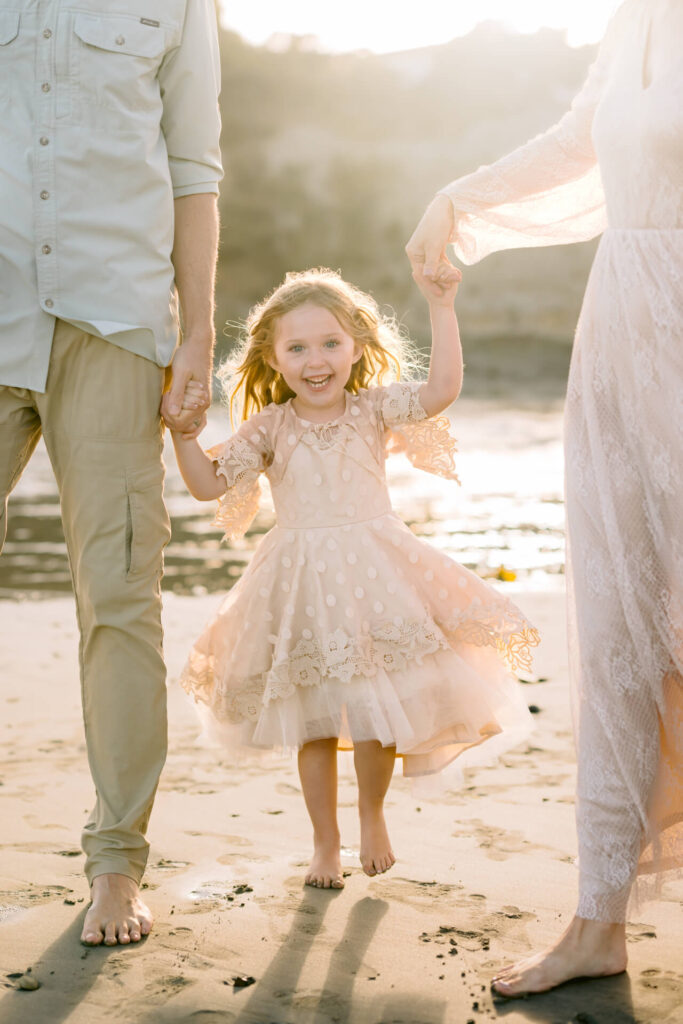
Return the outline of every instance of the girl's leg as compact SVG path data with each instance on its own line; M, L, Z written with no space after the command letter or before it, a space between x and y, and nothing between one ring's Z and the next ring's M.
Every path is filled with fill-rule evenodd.
M359 809L361 832L360 860L365 873L372 876L389 870L395 862L384 818L384 802L394 769L395 759L395 747L382 747L378 741L367 741L354 744L354 761L359 790Z
M340 835L337 818L337 737L305 743L298 754L298 767L304 797L314 831L314 854L305 880L306 884L323 888L342 888L343 884L340 854Z

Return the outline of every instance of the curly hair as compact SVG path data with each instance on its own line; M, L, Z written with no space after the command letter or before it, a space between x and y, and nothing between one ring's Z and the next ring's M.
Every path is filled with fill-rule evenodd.
M362 349L362 356L353 366L345 388L353 394L373 384L377 385L411 375L420 363L419 354L393 318L382 314L376 302L371 296L342 279L339 273L325 268L315 268L300 272L288 273L282 283L249 313L237 351L220 366L217 375L230 410L230 420L234 424L234 408L239 407L240 419L245 420L271 403L281 404L295 396L282 377L270 365L274 350L274 338L278 319L307 302L328 310Z

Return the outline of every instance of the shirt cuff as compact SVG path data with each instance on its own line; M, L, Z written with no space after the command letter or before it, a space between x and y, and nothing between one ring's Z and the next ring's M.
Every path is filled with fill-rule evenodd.
M218 195L219 191L217 182L212 181L178 186L173 188L173 198L175 199L186 196L198 194L211 194Z

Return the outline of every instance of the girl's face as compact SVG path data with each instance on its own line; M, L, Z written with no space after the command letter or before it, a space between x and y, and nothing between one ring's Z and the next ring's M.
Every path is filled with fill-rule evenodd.
M345 407L345 386L349 379L353 364L362 357L362 348L342 327L333 314L323 307L307 302L284 314L276 323L271 366L280 372L286 383L296 396L293 402L295 412L304 418L323 422L342 414Z

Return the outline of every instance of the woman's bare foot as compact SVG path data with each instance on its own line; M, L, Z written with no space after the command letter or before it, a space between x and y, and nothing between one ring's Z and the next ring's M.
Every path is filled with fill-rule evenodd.
M151 931L153 920L150 910L139 897L139 887L132 878L119 874L111 873L97 876L93 880L91 887L91 905L87 912L80 941L87 946L126 944L137 942Z
M548 991L572 979L604 977L621 973L627 968L627 958L624 925L607 923L575 917L567 930L557 943L544 951L503 969L492 981L492 989L496 994L509 998Z
M338 839L336 842L314 842L314 854L307 874L305 878L305 884L319 888L327 888L340 889L344 887L340 853L340 844Z
M392 851L382 807L374 807L366 810L360 809L361 840L360 849L360 859L363 870L367 875L371 876L388 871L394 864L396 859Z

